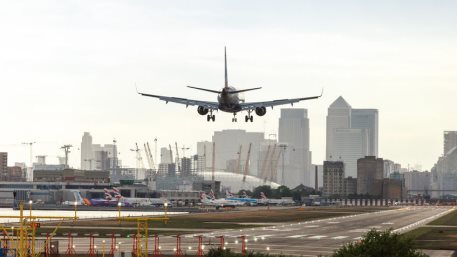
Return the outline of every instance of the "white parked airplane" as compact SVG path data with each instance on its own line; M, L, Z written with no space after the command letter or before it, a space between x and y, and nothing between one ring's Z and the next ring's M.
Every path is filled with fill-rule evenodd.
M225 84L221 91L188 86L190 88L196 89L218 94L217 102L187 99L186 98L172 97L156 95L138 92L142 96L154 97L164 101L167 103L172 102L186 105L186 106L198 106L197 110L200 115L207 115L207 121L215 121L215 116L212 111L219 110L226 112L233 113L232 123L237 121L236 116L238 112L245 111L248 113L245 117L246 122L253 122L253 117L250 113L255 112L258 116L262 116L266 114L266 108L280 105L289 104L293 105L294 103L306 100L317 99L323 95L309 97L286 99L280 99L271 101L255 102L245 102L239 94L240 93L253 90L262 89L260 87L238 90L228 84L227 63L226 51L224 47L225 67Z
M213 206L217 209L226 207L233 208L238 207L236 206L241 206L244 204L242 203L237 201L225 199L217 199L208 197L203 191L201 194L200 192L200 198L202 205L207 206Z

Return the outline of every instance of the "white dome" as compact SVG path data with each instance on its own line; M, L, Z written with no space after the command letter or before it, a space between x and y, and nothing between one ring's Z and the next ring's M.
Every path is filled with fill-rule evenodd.
M248 190L252 190L257 187L263 185L268 185L275 189L281 185L275 182L266 181L264 184L263 179L253 176L247 175L244 184L243 181L243 174L239 174L227 172L219 171L215 171L215 180L221 182L221 187L228 188L233 192L237 192L242 189ZM212 171L207 171L202 173L205 180L212 180Z

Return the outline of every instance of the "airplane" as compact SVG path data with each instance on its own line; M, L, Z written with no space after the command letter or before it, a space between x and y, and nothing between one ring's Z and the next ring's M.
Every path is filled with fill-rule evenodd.
M226 191L226 200L232 200L241 202L247 205L253 206L258 204L258 200L256 199L251 198L247 196L246 192L244 192L243 197L235 197L232 193L227 190Z
M237 90L235 87L229 85L228 81L226 48L224 48L225 70L225 82L224 87L220 90L221 91L190 86L186 86L190 88L218 94L217 102L198 100L149 94L136 91L137 93L143 96L158 98L158 99L167 102L165 103L172 102L186 105L186 107L191 106L197 106L197 112L201 115L207 115L207 121L215 121L215 116L212 112L219 110L224 112L233 113L232 122L237 122L236 116L238 112L247 111L247 115L245 117L245 122L253 122L252 112L259 116L264 116L267 111L267 107L271 107L273 109L274 106L289 104L293 105L294 103L306 100L316 99L322 96L322 91L320 96L316 96L287 99L279 99L270 101L254 102L246 102L239 93L261 89L261 87Z
M207 206L214 206L216 209L228 207L231 208L235 208L235 207L243 205L244 204L237 201L236 201L225 199L219 199L211 198L208 196L203 192L200 193L200 198L202 205Z
M85 198L83 199L85 204L89 206L109 206L114 207L118 206L119 200L117 199L113 199L111 194L110 194L109 190L105 188L104 191L104 198L97 198L89 199ZM122 206L131 206L131 205L127 203L121 203Z
M260 193L261 199L258 200L259 205L260 204L264 204L264 205L268 204L277 205L292 205L296 203L292 200L286 199L270 199L266 196L264 192L262 192Z
M114 187L112 189L114 196L118 201L127 206L135 206L133 207L140 206L150 206L154 205L161 206L166 202L166 199L162 198L134 198L124 197L120 194L120 190L118 188ZM171 204L169 203L168 207L171 207Z

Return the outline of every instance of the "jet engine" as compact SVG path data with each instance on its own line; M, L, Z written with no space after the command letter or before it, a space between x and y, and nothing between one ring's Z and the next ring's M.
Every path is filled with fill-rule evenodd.
M209 111L208 109L202 106L198 106L198 109L197 110L200 115L206 115Z
M262 107L258 107L255 109L255 113L259 116L264 116L266 113L266 109L263 105Z

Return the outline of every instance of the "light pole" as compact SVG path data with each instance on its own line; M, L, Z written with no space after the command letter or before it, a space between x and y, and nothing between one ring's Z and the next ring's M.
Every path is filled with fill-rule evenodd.
M122 203L120 202L117 203L118 211L118 220L120 224L121 221L121 209Z
M28 201L30 210L29 217L29 222L32 222L32 207L33 201L31 200L29 200L29 203Z
M167 216L168 203L166 200L164 203L164 215L166 219ZM165 225L167 222L167 220L165 220Z
M76 221L77 217L77 204L78 204L76 200L74 203L74 221Z

